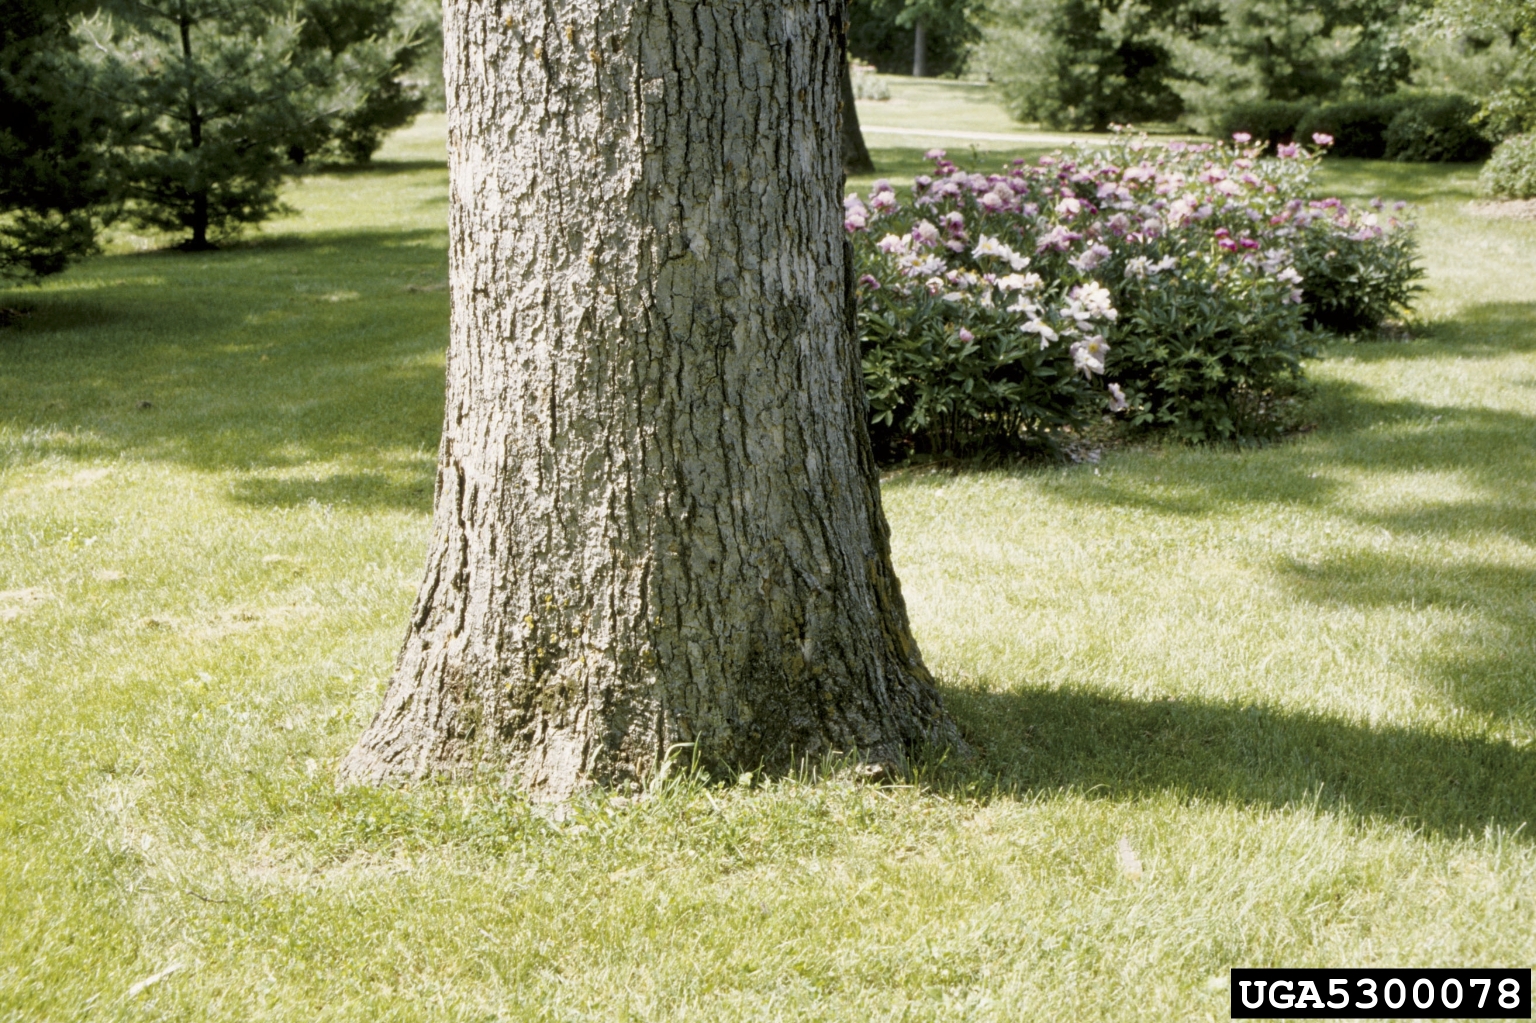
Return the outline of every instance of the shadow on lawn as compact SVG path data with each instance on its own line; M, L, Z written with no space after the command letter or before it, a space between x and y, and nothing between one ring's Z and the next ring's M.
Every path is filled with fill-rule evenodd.
M316 502L428 511L443 402L442 358L447 336L446 258L440 232L426 230L278 237L193 256L171 252L93 260L78 276L112 278L111 287L40 289L25 295L33 313L6 330L0 350L0 400L11 423L43 439L8 457L126 457L170 461L228 477L231 497L244 504L278 506ZM307 480L275 479L271 470L306 469Z
M1491 825L1536 841L1536 750L1478 738L1460 738L1397 728L1376 728L1323 717L1182 700L1143 702L1078 690L1021 690L1002 694L951 688L944 697L983 756L983 766L1001 790L1052 790L1065 787L1112 800L1167 792L1208 800L1275 806L1313 805L1368 821L1403 822L1445 835L1480 834ZM960 771L953 780L961 783L969 772Z
M1316 403L1323 427L1303 443L1283 444L1251 453L1179 452L1117 461L1111 478L1069 473L1053 491L1084 504L1131 508L1180 517L1210 516L1213 522L1252 510L1298 507L1354 523L1384 537L1454 543L1462 552L1536 543L1536 418L1519 412L1460 405L1439 406L1409 401L1380 401L1359 385L1332 381L1321 383ZM1360 609L1439 610L1442 625L1421 643L1414 667L1427 689L1491 719L1536 725L1536 571L1494 556L1412 557L1363 540L1351 549L1332 542L1316 556L1279 557L1272 566L1279 583L1310 603ZM1536 350L1536 306L1511 303L1479 307L1442 334L1447 339L1430 346L1371 345L1349 350L1357 358L1405 358L1428 354L1487 355ZM1392 473L1408 487L1428 477L1454 480L1444 500L1391 499ZM1481 324L1492 321L1509 339L1491 347ZM1376 492L1356 495L1353 480L1373 474ZM1522 759L1527 783L1536 784Z

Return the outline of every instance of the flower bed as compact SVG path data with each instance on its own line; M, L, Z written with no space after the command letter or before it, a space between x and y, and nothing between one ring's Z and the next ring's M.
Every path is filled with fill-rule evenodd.
M1162 428L1189 440L1258 438L1282 428L1274 402L1301 378L1301 360L1313 350L1319 328L1359 330L1406 306L1417 276L1411 233L1393 217L1331 199L1307 199L1318 150L1290 144L1268 159L1242 135L1229 145L1153 144L1143 137L1120 136L1101 148L1020 161L993 175L966 172L933 150L934 174L919 175L903 196L889 181L877 181L867 197L847 196L844 217L858 263L858 321L874 434L888 456L916 450L955 452L1019 444L1108 411L1139 428Z

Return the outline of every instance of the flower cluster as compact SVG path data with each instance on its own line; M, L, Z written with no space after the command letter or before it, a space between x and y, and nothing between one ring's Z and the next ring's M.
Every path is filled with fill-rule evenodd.
M1308 179L1320 153L1292 144L1271 158L1239 136L1229 145L1169 143L1122 135L1100 149L1054 154L985 175L961 169L940 150L929 151L934 173L917 175L906 198L886 179L845 201L845 222L858 256L864 351L876 419L892 426L914 414L919 425L966 407L981 431L989 420L1021 423L1025 432L1073 421L1092 402L1145 424L1199 420L1191 436L1239 436L1246 428L1232 416L1234 396L1271 387L1279 376L1295 374L1309 342L1309 279L1347 246L1411 251L1403 226L1381 207L1359 211L1336 199L1311 200ZM919 371L886 349L919 346L930 370L971 381L963 394L912 383ZM991 398L1027 401L1028 415L1000 416L1000 405L972 397L983 381ZM968 359L994 362L982 372L950 365L962 350ZM935 362L933 345L940 334L960 346Z

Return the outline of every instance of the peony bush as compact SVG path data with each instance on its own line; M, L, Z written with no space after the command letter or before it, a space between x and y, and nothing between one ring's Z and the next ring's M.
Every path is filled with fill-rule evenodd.
M1048 156L986 175L962 170L937 149L928 154L935 167L901 193L887 180L845 200L845 222L856 256L859 334L875 441L886 458L914 452L969 452L1047 438L1106 413L1134 427L1163 429L1187 440L1257 440L1285 427L1279 409L1301 379L1302 360L1313 351L1321 329L1360 330L1407 306L1418 275L1409 227L1380 207L1356 209L1337 199L1310 200L1310 176L1327 136L1314 148L1286 144L1270 159L1243 134L1228 145L1154 144L1143 136L1122 135L1100 148Z

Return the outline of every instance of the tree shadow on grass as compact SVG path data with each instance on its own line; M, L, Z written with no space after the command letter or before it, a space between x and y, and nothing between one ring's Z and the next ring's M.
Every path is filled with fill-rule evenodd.
M1071 789L1100 798L1131 799L1162 793L1224 802L1279 807L1311 805L1370 823L1406 824L1447 836L1481 833L1490 826L1536 840L1536 750L1476 737L1457 737L1394 727L1374 727L1326 717L1187 700L1143 702L1080 690L1019 689L1008 693L949 688L944 698L981 754L979 765L938 775L938 787L958 787L984 773L996 791L1019 793Z
M1420 358L1479 357L1495 358L1513 354L1528 354L1536 350L1536 302L1496 302L1471 305L1460 309L1455 319L1432 323L1422 328L1415 328L1416 339L1400 342L1340 343L1330 349L1331 354L1367 364Z
M1536 570L1497 563L1428 563L1374 550L1359 550L1311 564L1288 559L1277 566L1281 580L1294 592L1313 603L1358 608L1432 609L1476 617L1476 627L1467 634L1426 642L1419 656L1418 670L1441 687L1458 705L1493 719L1513 720L1536 726Z
M75 273L82 281L110 277L110 287L38 289L25 295L34 312L7 329L0 350L0 401L10 428L35 439L5 452L9 464L58 456L169 461L228 478L232 499L261 507L336 500L355 506L428 510L441 417L448 310L441 232L425 230L326 234L282 238L212 253L112 257L91 262ZM313 465L320 483L274 479L271 470Z

